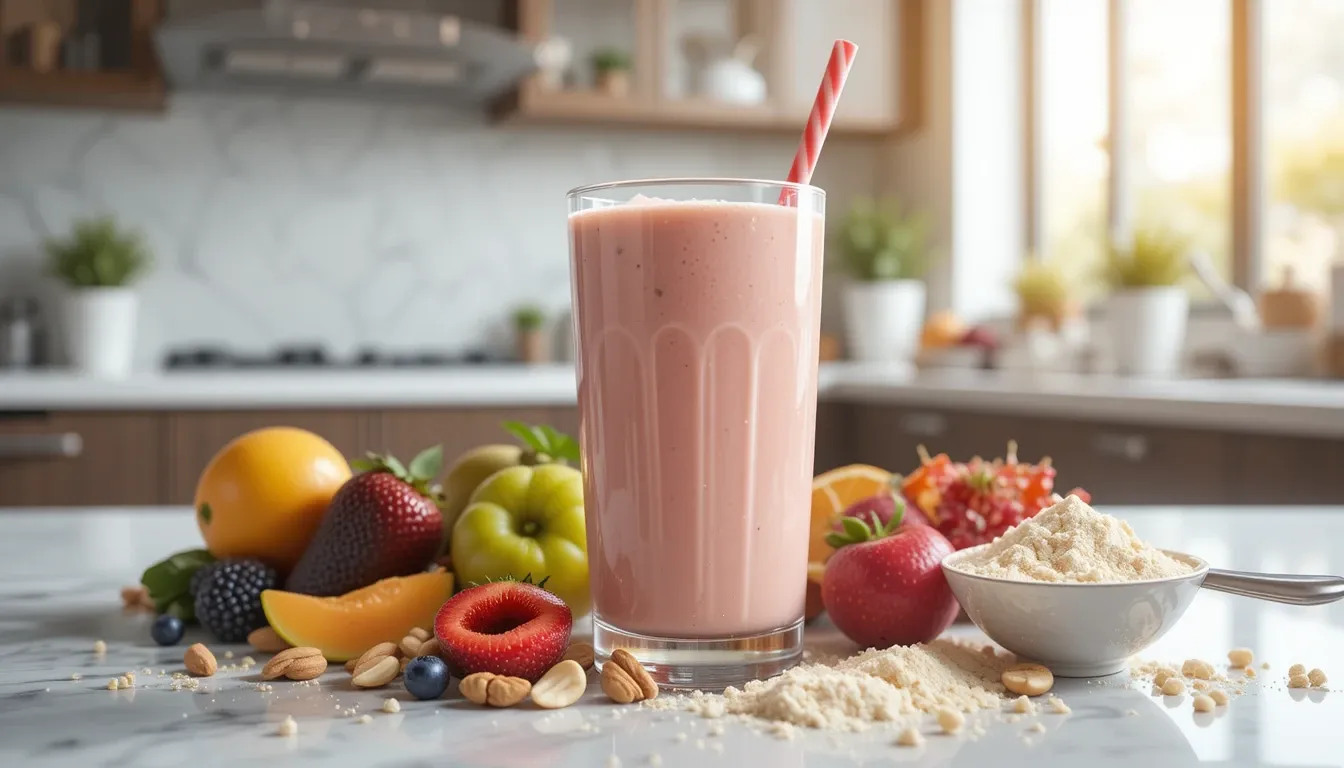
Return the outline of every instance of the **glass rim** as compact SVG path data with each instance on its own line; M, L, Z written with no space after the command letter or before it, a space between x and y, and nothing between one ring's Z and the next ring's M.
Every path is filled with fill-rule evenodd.
M808 192L819 195L824 199L826 196L825 189L809 184L776 180L732 177L665 177L627 180L589 184L570 189L566 194L567 198L579 197L600 191L643 186L691 186L695 185L746 186L768 186Z

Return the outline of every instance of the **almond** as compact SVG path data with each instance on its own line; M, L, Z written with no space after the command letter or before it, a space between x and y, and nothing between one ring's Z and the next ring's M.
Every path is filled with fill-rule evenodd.
M547 671L531 688L531 700L541 708L554 709L570 706L581 698L586 689L587 676L580 664L576 660L568 659L560 662Z
M649 674L632 654L624 649L615 649L607 662L603 665L602 674L603 690L614 700L623 703L656 698L658 691L658 687ZM608 690L608 678L612 679L612 688L622 696L631 696L627 701L621 701Z
M211 651L204 644L196 643L188 648L184 656L184 665L188 673L197 677L209 677L214 675L218 669L217 660Z
M592 668L595 658L594 649L591 643L583 642L570 643L563 656L563 660L574 660L585 670Z
M474 703L496 707L510 707L520 702L527 697L532 687L527 680L515 677L498 675L488 672L480 672L469 675L460 682L459 689L463 696Z
M357 668L351 682L354 686L364 688L374 688L383 686L395 679L400 670L399 661L393 656L385 656L374 662L371 662Z
M384 642L376 645L365 651L356 661L354 666L356 670L367 662L385 656L395 656L398 652L398 646L394 643L388 642Z
M428 641L433 636L428 629L417 627L410 630L407 634L410 636L414 637L422 642Z
M403 637L398 646L403 656L413 658L418 655L419 648L422 644L422 640L410 635Z
M313 647L297 647L284 650L275 655L264 667L261 674L264 681L284 677L294 680L306 680L315 678L325 671L326 662L320 649Z
M247 636L247 641L255 650L265 653L276 653L291 647L289 643L282 638L269 625L253 631Z

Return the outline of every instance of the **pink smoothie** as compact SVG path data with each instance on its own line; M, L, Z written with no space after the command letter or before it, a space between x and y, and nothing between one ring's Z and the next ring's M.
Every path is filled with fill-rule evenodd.
M803 616L814 442L819 322L822 283L823 223L821 216L776 204L706 202L647 202L579 212L570 217L589 556L595 616L621 630L670 638L711 638L768 631L791 625Z

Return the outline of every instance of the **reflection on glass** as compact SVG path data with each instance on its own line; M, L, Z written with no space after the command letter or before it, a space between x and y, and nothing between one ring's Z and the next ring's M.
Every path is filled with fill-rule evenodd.
M1076 281L1094 273L1104 252L1106 233L1106 181L1110 167L1105 145L1108 114L1107 75L1107 0L1043 0L1039 19L1041 168L1042 257L1058 262Z
M1136 225L1157 225L1177 230L1190 239L1193 247L1208 253L1225 276L1231 276L1230 219L1231 108L1230 103L1230 4L1225 0L1185 0L1177 4L1164 0L1129 0L1128 91L1131 179Z
M1261 279L1268 285L1278 285L1285 267L1292 266L1297 281L1318 289L1325 288L1329 266L1344 247L1344 50L1338 43L1344 28L1344 4L1336 0L1277 0L1263 4L1264 129L1268 207L1265 219Z

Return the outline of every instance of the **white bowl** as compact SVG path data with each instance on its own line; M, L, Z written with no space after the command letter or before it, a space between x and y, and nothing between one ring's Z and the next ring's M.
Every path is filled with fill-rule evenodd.
M956 564L989 544L962 550L944 559L942 566L951 588L968 616L987 636L1022 659L1044 664L1060 677L1100 677L1125 670L1129 658L1151 645L1168 631L1188 608L1208 572L1208 563L1187 554L1167 551L1168 555L1195 566L1189 574L1165 579L1118 583L1058 583L1009 580L970 574L956 569Z

